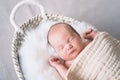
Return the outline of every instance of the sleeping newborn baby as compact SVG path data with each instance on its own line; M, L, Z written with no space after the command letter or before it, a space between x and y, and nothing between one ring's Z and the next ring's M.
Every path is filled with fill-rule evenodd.
M73 27L72 29L72 26L66 23L56 23L58 24L54 24L50 29L48 33L48 41L50 45L54 48L56 52L59 56L60 58L64 60L64 64L56 57L50 57L49 60L50 65L56 69L62 78L64 80L65 78L66 73L70 66L73 61L80 53L94 38L98 33L92 29L88 29L84 34L84 38L88 40L85 42L86 41L82 41L81 37Z

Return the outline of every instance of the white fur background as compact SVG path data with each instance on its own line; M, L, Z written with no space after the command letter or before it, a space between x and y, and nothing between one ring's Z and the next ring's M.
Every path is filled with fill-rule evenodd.
M54 68L51 67L48 62L48 58L51 56L57 56L55 52L48 46L47 41L47 33L51 25L52 25L57 22L45 21L47 22L42 22L37 28L32 30L26 33L28 34L24 37L25 41L24 41L20 50L20 60L22 68L22 70L24 74L26 80L61 80L59 75ZM70 23L79 33L81 36L83 32L89 28L93 28L93 27L83 22L79 23L80 24L76 23L72 22L74 23Z

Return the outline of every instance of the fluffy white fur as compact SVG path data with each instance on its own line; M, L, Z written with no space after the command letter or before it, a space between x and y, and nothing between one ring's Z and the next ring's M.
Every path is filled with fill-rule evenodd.
M26 80L61 80L60 76L59 75L54 68L51 67L48 62L48 58L51 56L56 56L56 54L54 50L49 46L48 47L47 40L47 33L51 25L55 24L56 23L58 22L47 21L45 22L41 22L43 23L39 24L37 28L27 32L26 36L24 37L25 41L22 44L22 46L19 52L20 52L20 64L22 68L23 73ZM79 23L80 24L76 23L70 23L79 33L82 37L82 33L86 31L85 30L91 27L93 28L93 27L83 22Z

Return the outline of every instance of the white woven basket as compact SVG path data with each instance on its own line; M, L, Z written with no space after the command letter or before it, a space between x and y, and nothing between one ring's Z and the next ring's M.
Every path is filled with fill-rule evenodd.
M12 12L10 16L10 20L15 29L15 33L13 38L12 47L12 56L15 70L19 80L25 80L20 64L19 57L19 49L21 48L22 44L23 40L24 42L24 37L26 34L26 32L37 27L38 27L38 25L47 20L52 21L56 21L69 23L73 23L73 22L77 24L78 24L82 23L78 21L71 18L59 15L50 14L46 14L44 9L40 4L30 1L23 1L19 3L14 7L14 10L13 8ZM39 7L41 11L41 14L39 15L37 15L33 17L24 23L20 26L18 26L15 22L14 17L15 19L15 14L19 7L23 5L26 4L35 5Z

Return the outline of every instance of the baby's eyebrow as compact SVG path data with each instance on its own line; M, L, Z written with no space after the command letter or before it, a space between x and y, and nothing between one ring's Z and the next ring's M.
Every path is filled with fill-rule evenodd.
M67 39L68 42L69 40L70 39L74 37L74 35L70 35Z

